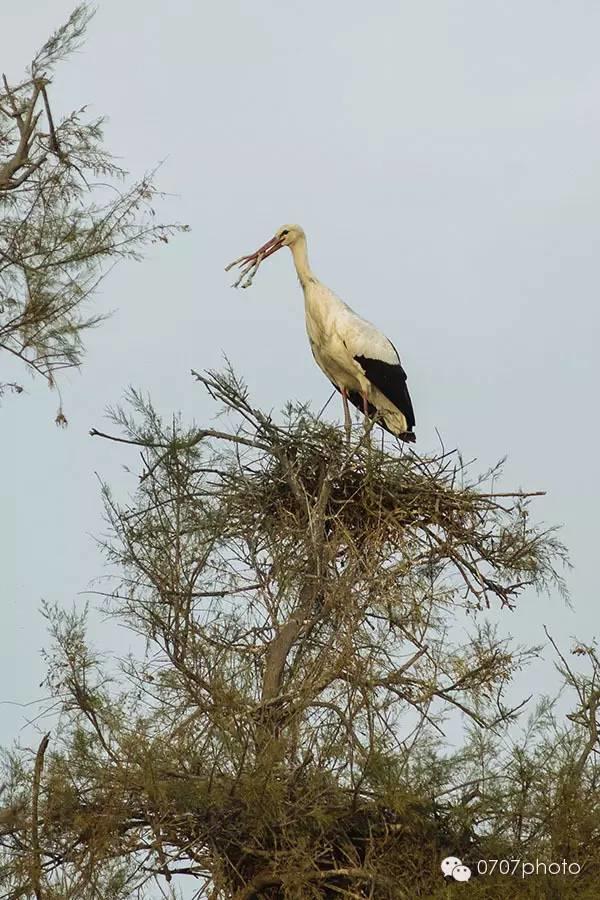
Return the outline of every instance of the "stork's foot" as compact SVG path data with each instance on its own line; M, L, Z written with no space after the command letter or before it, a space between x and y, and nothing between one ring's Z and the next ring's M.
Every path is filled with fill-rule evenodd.
M371 411L367 397L363 393L362 400L364 419L363 421L365 434L365 438L370 446L370 434L376 422L376 413L371 416Z
M366 439L367 439L373 430L376 423L376 419L369 416L365 416L363 420L363 425Z

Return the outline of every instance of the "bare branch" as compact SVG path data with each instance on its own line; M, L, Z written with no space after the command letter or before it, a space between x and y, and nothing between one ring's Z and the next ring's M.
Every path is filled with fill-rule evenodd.
M32 885L36 900L43 900L43 894L41 884L41 873L42 869L39 836L39 794L45 753L49 742L49 733L42 738L36 754L33 778L31 807L32 811L31 828L31 844L32 860L31 871Z

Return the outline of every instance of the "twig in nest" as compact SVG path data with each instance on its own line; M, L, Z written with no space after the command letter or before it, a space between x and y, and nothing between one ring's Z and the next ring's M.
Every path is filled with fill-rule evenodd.
M241 273L238 279L232 286L246 288L250 287L255 276L262 261L264 254L260 253L240 257L226 266L225 271L229 271L232 267L239 265L241 269Z

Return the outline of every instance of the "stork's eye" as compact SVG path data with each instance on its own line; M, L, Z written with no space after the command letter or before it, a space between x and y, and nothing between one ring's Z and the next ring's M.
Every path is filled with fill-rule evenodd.
M280 236L283 237L287 236L289 233L289 231L287 230L283 230Z

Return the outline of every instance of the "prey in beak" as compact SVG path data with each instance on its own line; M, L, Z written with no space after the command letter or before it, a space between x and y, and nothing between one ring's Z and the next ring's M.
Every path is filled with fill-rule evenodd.
M235 266L239 266L241 270L239 278L232 286L246 288L250 287L255 276L262 261L284 246L284 242L282 237L276 235L255 251L255 252L237 259L226 266L225 271L228 271Z

